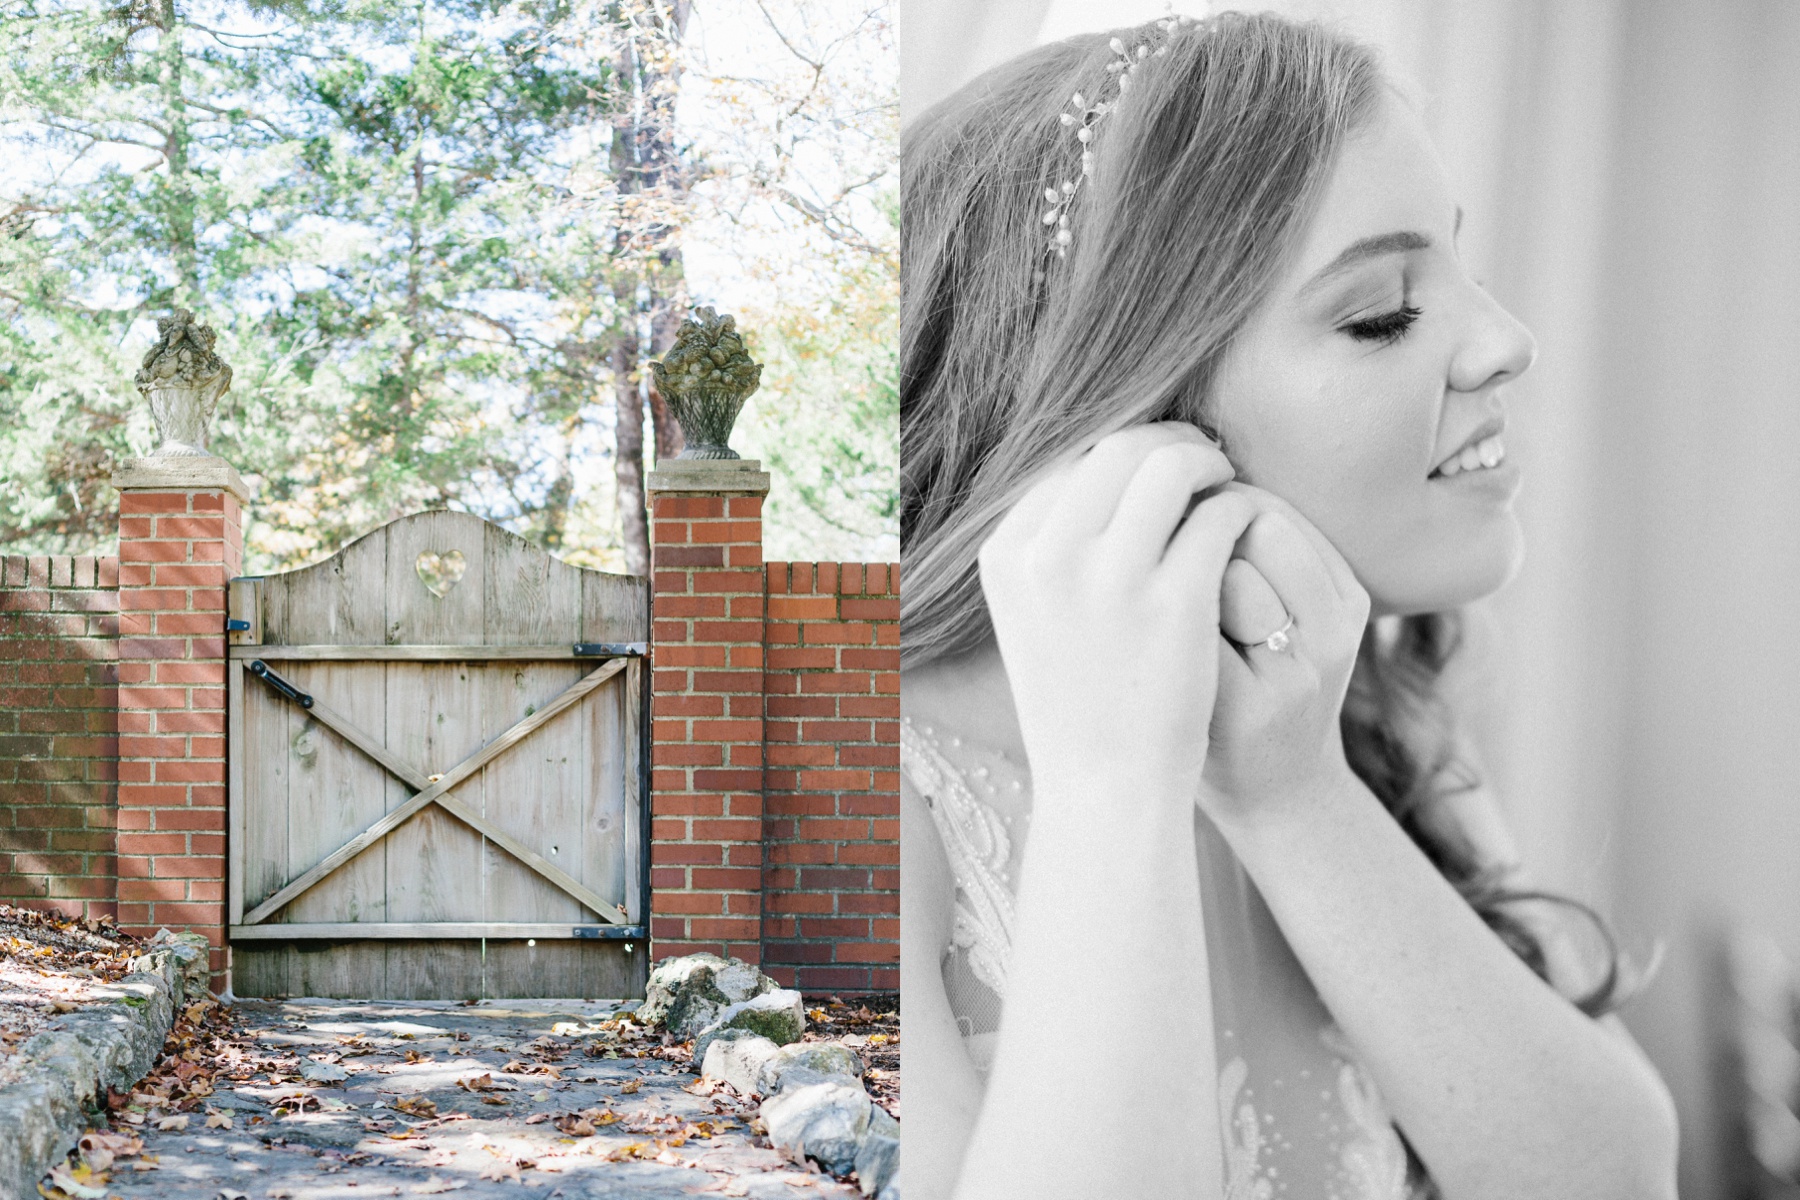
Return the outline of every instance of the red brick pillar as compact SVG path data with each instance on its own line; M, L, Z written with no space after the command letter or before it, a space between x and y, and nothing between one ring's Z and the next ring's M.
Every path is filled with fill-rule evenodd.
M118 920L129 931L152 933L160 926L203 933L212 944L211 968L225 971L226 839L226 582L242 568L241 506L248 494L238 473L220 458L209 456L128 459L112 479L120 492L118 694L119 715Z
M762 555L761 508L770 480L754 460L675 460L650 473L652 568L652 778L651 919L652 961L702 950L760 962L762 904L763 628L765 581Z

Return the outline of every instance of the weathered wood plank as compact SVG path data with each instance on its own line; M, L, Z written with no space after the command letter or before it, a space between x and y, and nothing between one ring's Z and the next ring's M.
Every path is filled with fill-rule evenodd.
M569 758L580 754L580 746L570 744L570 729L579 729L578 711L569 711L539 729L527 744L486 767L488 825L515 843L537 848L571 876L580 873L579 853L572 853L561 831L578 826L582 797L565 779ZM578 906L563 892L547 887L542 880L520 870L519 863L501 850L504 843L497 837L484 858L485 914L489 920L576 921L585 919ZM489 737L530 713L580 677L581 668L573 662L565 664L512 664L490 670L483 704Z
M299 895L319 879L392 830L421 809L462 782L544 724L578 702L598 686L623 670L631 660L613 660L591 672L541 709L521 721L443 774L441 778L397 807L331 855L275 893L245 917L245 925L258 923ZM389 704L390 721L409 706Z
M443 776L417 795L439 795L459 786L462 801L479 812L486 786L480 770L458 769L483 746L481 700L487 668L479 664L386 664L390 700L388 740L431 775ZM395 827L387 839L387 854L394 867L389 884L389 919L400 921L483 921L480 836L434 805L416 805L417 794L396 807L383 821L402 811L417 814Z
M234 659L357 661L451 661L457 662L595 659L646 654L648 649L644 642L611 643L619 650L611 654L577 654L575 644L496 646L422 645L308 645L232 647L228 654Z
M486 942L486 978L489 988L506 988L512 996L604 998L643 994L648 944L642 940L596 941L562 939L540 939L535 946L519 939L494 939Z
M357 640L390 644L485 644L486 568L485 546L488 523L471 514L440 510L404 517L387 525L386 626L383 636ZM433 593L420 573L421 560L432 556L441 564L460 555L462 575L452 584L446 576L443 596ZM313 641L340 641L348 639L318 638Z
M641 941L648 935L642 925L561 923L499 922L311 923L233 925L228 932L234 941L275 941L305 939L385 939L414 940L428 938L546 939Z
M587 816L579 827L585 868L584 877L601 895L614 898L629 915L636 911L627 863L628 844L635 822L628 819L625 776L635 763L635 754L627 754L626 711L635 710L637 699L632 687L634 672L628 666L619 687L610 689L587 706L586 731L587 748L585 790L589 798Z
M302 712L289 791L291 809L287 877L299 874L382 817L386 810L386 782L381 757L391 757L380 745L360 746L344 744L342 729L381 729L385 726L386 698L380 664L315 663L295 665L294 683L315 696L314 708ZM383 847L373 847L347 862L308 894L296 898L280 916L289 922L387 920L387 866ZM329 710L336 720L324 721L324 710Z
M648 765L644 752L645 732L644 718L648 707L649 672L643 660L633 660L626 666L624 686L620 700L623 708L616 777L622 788L619 824L622 834L623 881L617 890L600 889L603 894L621 896L629 920L648 922L647 836L650 798L645 789Z
M631 642L648 641L650 634L648 584L642 577L591 571L582 571L582 599L583 611L581 640L585 642Z
M555 558L542 549L491 523L485 529L485 644L493 647L582 641L582 595L584 571Z
M384 532L379 530L353 542L331 558L299 570L263 577L264 609L263 642L273 644L308 643L381 643L388 640L384 635L385 604L383 579L386 573L387 540Z
M243 870L241 888L245 903L254 907L282 886L286 879L288 856L289 778L292 757L293 707L260 683L246 680L241 692L239 710L244 728L241 742L228 748L230 759L243 762L246 772L242 818Z
M227 616L228 620L227 640L230 645L253 644L262 641L263 609L260 596L262 581L260 577L235 577L228 582ZM245 628L232 628L234 622L242 622Z
M528 948L519 940L488 940L485 960L480 940L442 938L438 939L380 940L364 944L388 951L397 966L388 976L386 989L379 991L366 984L329 991L342 976L330 965L359 943L312 940L293 942L238 942L234 955L234 990L241 996L338 996L354 999L542 999L546 995L595 1000L643 996L646 973L645 943L612 941L552 941L530 949L540 956L562 950L579 955L583 987L546 987L543 977L520 968L529 964L512 961L507 951L516 947L521 957Z
M241 922L244 910L244 880L246 845L245 819L246 809L246 780L244 679L245 669L242 663L232 662L227 665L227 688L228 788L227 907L229 924Z

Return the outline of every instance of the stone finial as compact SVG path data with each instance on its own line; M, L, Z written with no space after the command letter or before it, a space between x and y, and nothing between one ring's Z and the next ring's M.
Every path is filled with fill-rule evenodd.
M747 398L759 388L762 365L754 362L746 352L731 315L721 317L711 307L701 307L679 327L674 344L661 361L649 363L656 386L677 418L686 443L678 459L739 459L739 455L727 445L731 429Z
M159 340L147 354L134 380L139 391L149 400L161 444L152 452L153 456L206 456L207 428L220 397L229 390L233 371L213 350L217 335L210 326L196 324L193 311L183 308L158 321Z

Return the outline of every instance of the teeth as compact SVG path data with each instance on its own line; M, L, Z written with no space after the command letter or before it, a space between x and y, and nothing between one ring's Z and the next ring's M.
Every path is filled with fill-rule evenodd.
M1441 465L1437 472L1440 477L1451 477L1464 472L1496 467L1505 460L1505 448L1500 435L1493 435L1465 448L1458 455L1454 456Z

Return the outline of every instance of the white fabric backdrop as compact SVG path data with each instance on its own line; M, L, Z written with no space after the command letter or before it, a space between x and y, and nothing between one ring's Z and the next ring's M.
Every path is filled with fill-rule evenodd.
M1516 582L1486 605L1464 707L1528 859L1544 883L1597 903L1640 953L1661 937L1668 951L1660 977L1625 1016L1675 1091L1683 1126L1682 1196L1723 1200L1733 1167L1721 1160L1709 938L1728 923L1764 931L1800 958L1800 344L1800 7L1773 0L1581 0L1273 0L1266 8L1332 20L1379 46L1424 111L1469 215L1461 240L1466 259L1539 339L1538 365L1512 389L1509 453L1523 464L1527 564ZM901 0L903 114L909 118L983 69L1047 37L1148 19L1162 5L1071 0Z

